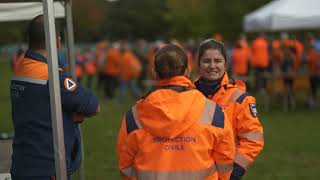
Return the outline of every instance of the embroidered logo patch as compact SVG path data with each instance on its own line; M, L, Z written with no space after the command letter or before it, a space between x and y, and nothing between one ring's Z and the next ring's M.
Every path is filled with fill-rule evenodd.
M65 78L64 83L65 88L70 91L74 91L76 89L77 85L74 81L75 80L73 80L69 78Z
M258 113L256 107L256 105L254 104L249 103L250 112L253 117L257 117Z

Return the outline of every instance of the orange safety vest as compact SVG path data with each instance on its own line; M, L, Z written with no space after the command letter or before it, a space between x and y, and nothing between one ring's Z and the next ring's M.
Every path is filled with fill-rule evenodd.
M105 63L105 74L112 76L118 76L120 74L121 66L121 56L120 52L116 49L114 48L110 48L107 53Z
M263 128L259 121L257 114L256 107L256 101L254 97L245 92L245 83L241 81L237 80L235 84L230 82L227 74L225 74L222 80L220 89L216 93L208 97L214 102L221 106L225 109L227 113L230 118L233 130L235 136L236 148L236 153L235 162L241 166L245 169L253 162L256 157L261 151L263 149L264 143Z
M122 56L121 68L121 72L120 74L122 79L125 80L132 80L138 78L141 72L142 68L140 61L137 58L131 51L125 51Z
M294 70L297 71L299 70L303 54L304 48L303 44L299 41L297 40L293 40L294 46L296 50L295 59L293 66L294 66Z
M281 65L283 63L284 57L284 53L282 49L282 42L279 40L273 40L272 43L272 61L278 65Z
M232 72L239 75L247 75L248 73L248 65L249 55L246 49L244 48L234 48L232 52Z
M317 52L314 48L310 48L312 49L308 50L307 55L308 64L309 72L312 75L316 75L314 74L320 73L320 54L318 53Z
M269 60L268 45L268 41L261 37L257 37L252 43L251 50L252 48L252 62L251 62L253 67L263 68L267 68L269 64Z
M119 166L123 179L154 180L204 179L217 180L229 180L232 169L235 152L234 142L232 132L227 115L223 112L222 108L203 96L199 91L195 90L192 82L184 76L177 76L170 79L163 80L156 84L156 89L134 105L132 109L127 112L123 120L118 139L117 149Z

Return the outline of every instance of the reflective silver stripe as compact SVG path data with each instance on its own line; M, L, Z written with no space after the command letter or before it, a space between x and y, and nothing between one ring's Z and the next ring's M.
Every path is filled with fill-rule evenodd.
M127 167L129 168L122 169L120 170L123 174L124 175L128 177L134 177L135 175L135 170L131 167Z
M16 77L16 76L12 78L12 80L19 81L27 82L35 84L45 85L47 84L47 80L38 79L34 78L22 77Z
M239 89L237 89L237 90L233 92L231 96L229 97L228 102L233 102L237 100L237 99L245 92Z
M215 113L216 104L211 101L212 100L206 99L205 98L205 103L204 107L201 117L200 122L202 123L200 124L211 125L213 119L214 111Z
M162 172L157 171L153 171L137 170L137 179L140 180L170 180L168 179L176 180L200 180L204 179L211 175L213 175L216 171L216 167L213 163L213 165L207 169L200 170L180 171L160 171Z
M245 169L249 168L247 167L252 163L244 157L241 153L238 152L236 153L235 162L241 166Z
M136 106L135 104L132 108L132 110L133 116L137 126L139 127L137 128L142 128L143 127L139 118L138 115L136 107Z
M253 141L264 141L264 138L263 133L259 132L250 132L246 133L242 133L237 135L239 139L247 139Z
M229 163L231 164L216 164L217 170L218 172L223 173L230 171L233 169L233 163Z

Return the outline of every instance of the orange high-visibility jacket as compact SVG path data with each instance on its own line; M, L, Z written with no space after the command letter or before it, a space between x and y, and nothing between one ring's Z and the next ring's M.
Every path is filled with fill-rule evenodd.
M247 75L248 73L248 65L249 55L246 49L241 47L242 48L234 48L232 51L232 72L239 75Z
M249 95L245 90L245 86L244 82L237 80L235 84L230 82L226 72L222 80L220 88L212 95L208 97L226 110L226 112L230 118L234 136L236 144L236 150L235 163L236 163L246 170L263 148L264 144L263 130L262 126L259 121L257 114L256 107L256 101L254 97Z
M272 51L271 56L273 63L278 64L276 65L281 65L283 63L284 57L284 53L282 47L282 42L280 40L276 39L272 41Z
M297 61L294 61L294 70L297 71L298 71L301 65L301 61L303 56L304 47L302 43L301 42L297 40L293 40L294 46L295 50L296 48L295 59Z
M112 76L119 76L121 68L121 54L118 50L114 48L110 48L107 53L105 63L105 74Z
M190 80L183 76L177 76L170 79L163 80L156 84L155 89L145 97L134 105L132 109L127 112L123 120L118 139L117 150L119 166L123 179L154 180L182 180L186 179L201 180L207 179L214 180L229 180L232 169L235 152L235 146L231 129L228 118L224 113L222 108L203 96L198 90L194 89L194 85Z
M263 68L267 68L269 64L269 60L268 45L268 41L261 37L257 37L252 43L251 50L252 59L252 63L251 61L253 67Z
M314 48L312 48L308 50L307 55L308 67L310 75L317 75L315 74L320 73L320 67L319 69L320 63L320 54L318 53L317 52Z
M128 51L123 52L121 60L121 68L120 77L124 80L131 80L135 79L139 77L142 69L142 66L140 62L137 58L131 51L127 50Z

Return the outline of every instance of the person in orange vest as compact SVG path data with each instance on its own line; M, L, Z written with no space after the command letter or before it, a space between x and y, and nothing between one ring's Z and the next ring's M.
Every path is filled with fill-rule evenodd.
M80 50L78 50L76 54L76 60L75 71L76 77L78 82L80 83L83 77L84 73L84 57L80 52Z
M295 60L293 65L295 73L296 72L298 72L300 68L303 55L304 49L304 47L302 43L298 40L296 36L293 36L292 45L294 47L295 51Z
M229 180L232 169L233 161L235 153L234 142L231 129L228 118L221 107L208 99L195 89L194 84L190 81L186 54L179 46L169 44L158 51L155 56L154 71L159 81L156 85L125 114L119 134L118 138L117 149L118 165L123 179L130 180L157 180L161 179L166 180L188 179L199 180Z
M96 45L95 60L94 64L97 70L97 88L101 90L103 90L105 86L105 66L106 54L108 46L108 41L106 40L100 40Z
M228 74L226 71L226 53L224 45L220 42L216 41L212 39L208 39L200 44L199 51L199 79L195 81L196 88L208 98L215 102L223 108L224 108L229 117L230 122L233 130L236 152L235 161L231 178L233 180L239 179L244 175L250 164L252 164L254 160L264 147L263 128L259 121L255 98L247 93L246 90L245 83L239 80L229 79Z
M248 75L248 67L249 59L250 55L244 44L245 43L240 40L239 40L236 45L232 52L231 59L232 57L232 73L233 73L239 77Z
M274 39L272 42L271 49L272 50L271 53L272 67L273 71L281 70L280 69L280 68L283 63L284 58L283 45L282 41L278 39Z
M105 94L106 98L111 99L113 99L115 95L115 91L119 84L119 79L121 68L121 54L118 49L118 43L113 43L111 48L107 51L104 68L105 68L104 72L105 80L105 85L104 90L105 88Z
M129 46L128 42L124 40L121 44L121 50L120 48L121 55L120 86L120 101L124 101L123 100L126 96L126 92L129 91L135 98L140 97L142 93L140 89L137 85L137 80L140 76L142 68L140 61L137 58L134 54L129 48Z
M317 103L317 90L319 85L320 75L320 53L317 52L313 45L309 41L308 47L307 54L306 58L308 62L309 77L310 85L310 94L308 99L308 103L310 107L316 107Z
M137 58L142 66L141 73L138 79L137 80L137 84L140 90L142 90L144 93L146 89L146 85L145 81L147 80L147 76L149 63L150 62L149 57L146 50L147 45L145 40L143 39L141 39L136 42L135 43L134 53Z
M96 72L95 60L94 57L95 57L93 53L90 49L89 49L84 52L84 68L87 75L87 86L88 88L92 88L93 80L94 76Z
M259 35L252 43L251 48L251 64L253 67L255 71L255 89L256 91L263 90L266 88L266 79L264 76L264 75L267 71L269 66L269 57L268 46L268 42L263 35Z

